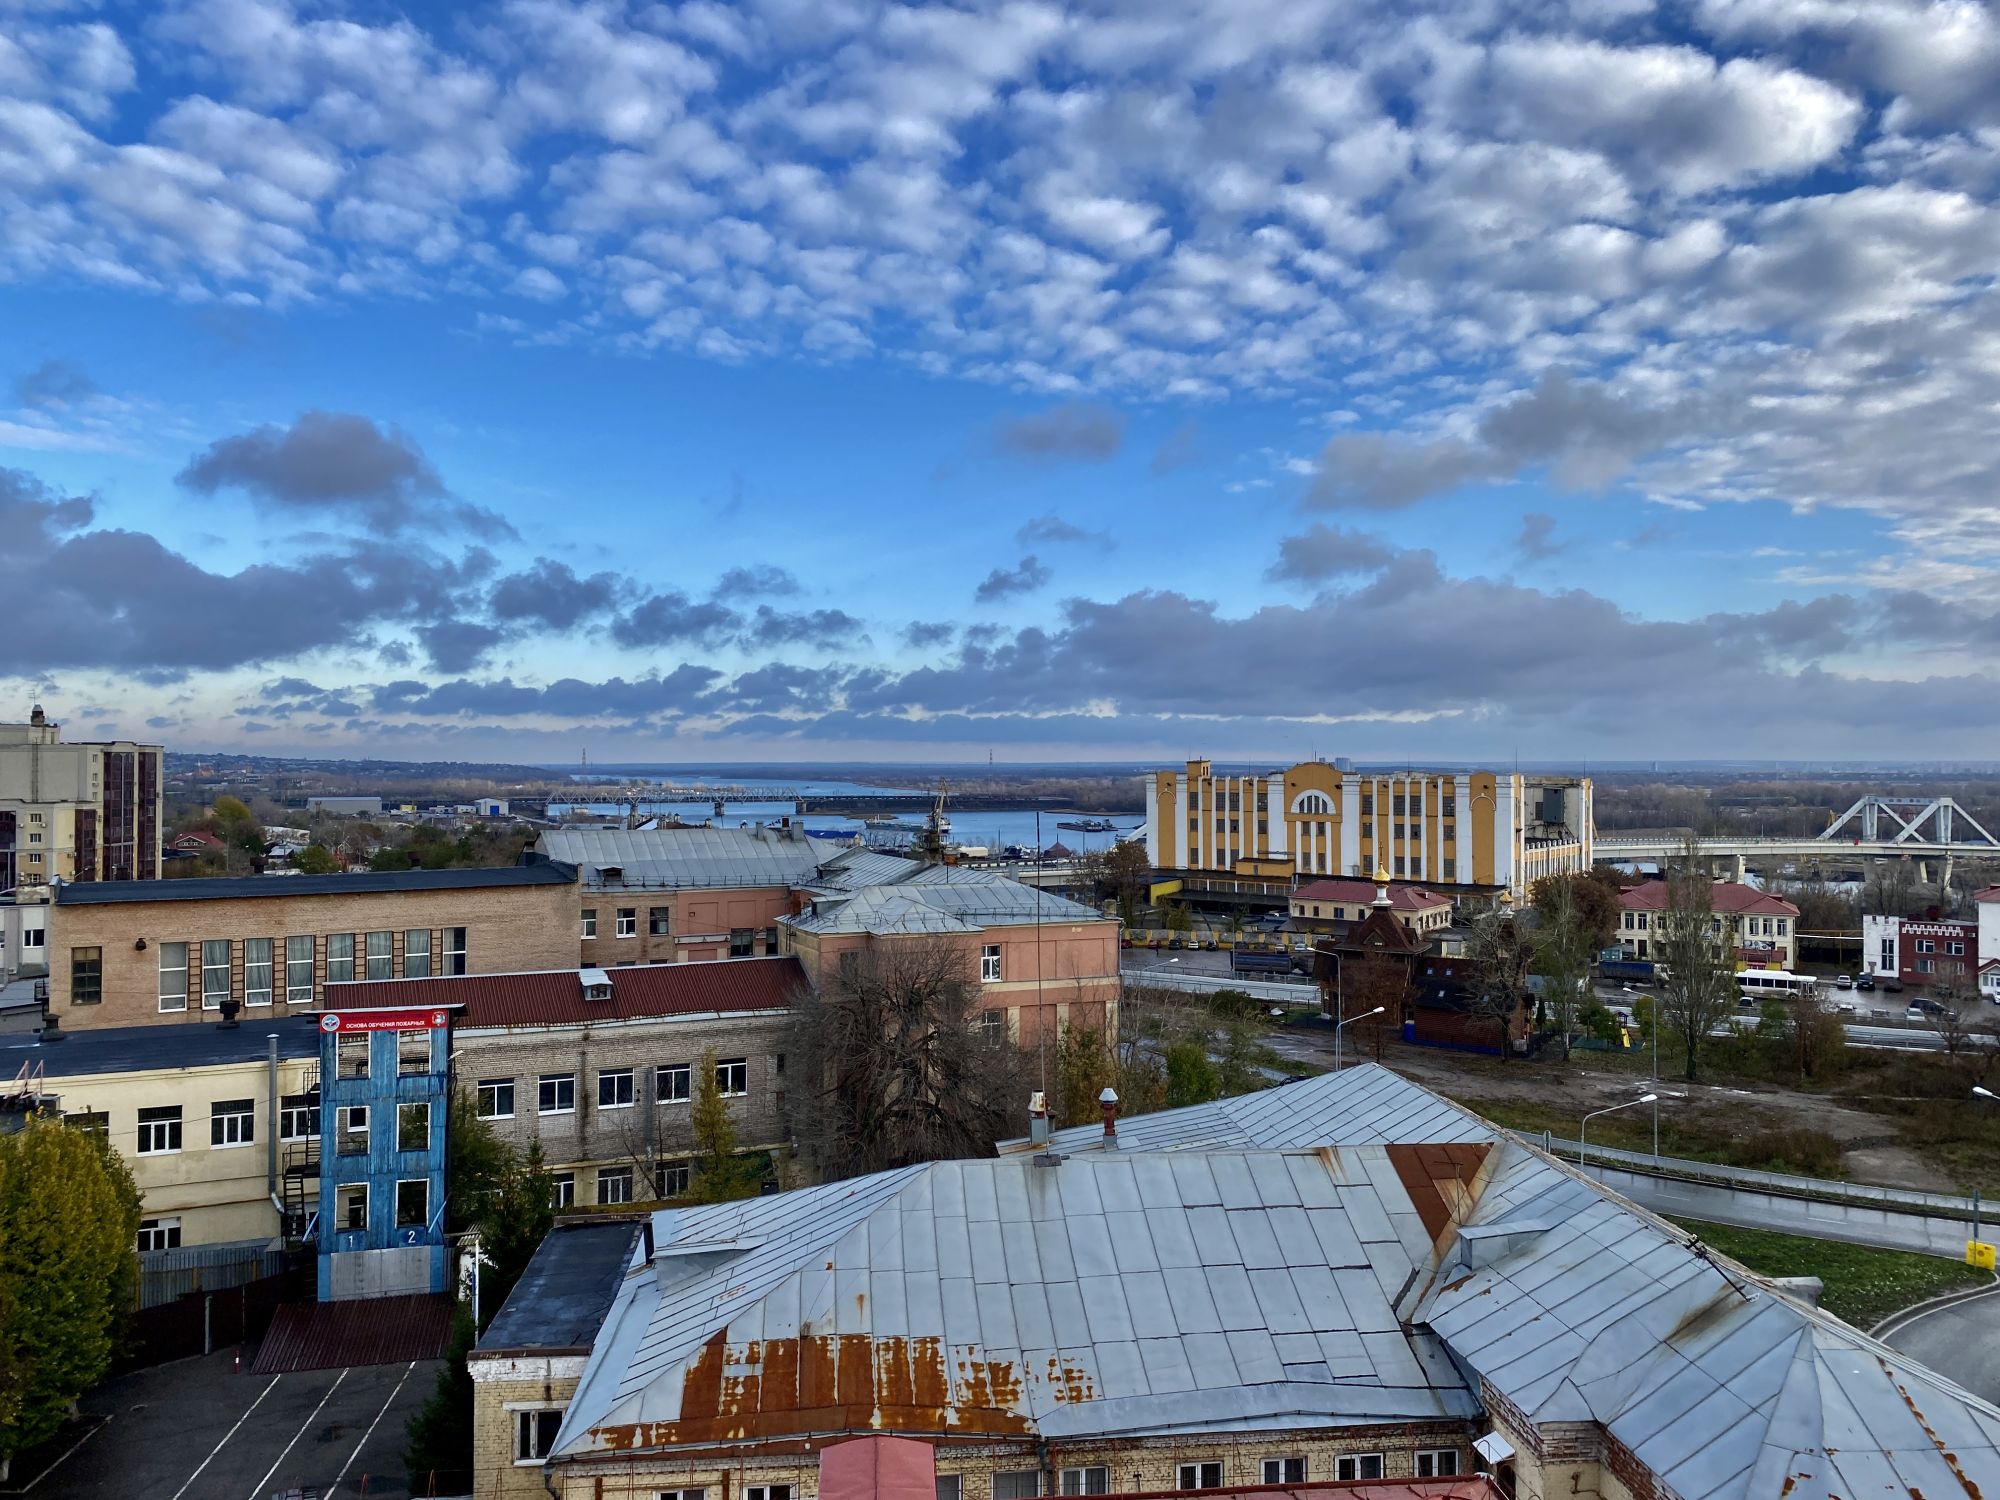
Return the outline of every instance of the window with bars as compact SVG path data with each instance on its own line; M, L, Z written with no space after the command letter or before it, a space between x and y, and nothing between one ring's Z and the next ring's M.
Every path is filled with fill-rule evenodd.
M70 999L72 1004L80 1005L100 1003L103 995L102 978L102 946L72 947L71 960L71 986Z
M310 935L293 935L285 939L285 972L286 1002L291 1005L311 1005L314 999L314 938Z
M159 945L159 1011L164 1012L183 1012L187 1007L189 988L189 950L187 942L165 942Z
M181 1106L167 1106L142 1109L138 1111L136 1151L141 1155L166 1154L180 1151L182 1147L183 1113Z
M254 1101L250 1099L216 1101L211 1107L211 1147L230 1147L248 1145L254 1143Z
M320 1131L320 1096L315 1093L283 1096L281 1100L280 1123L280 1138L287 1141L316 1139Z
M273 999L273 960L274 944L271 938L252 938L244 940L244 1001L247 1006L269 1006Z

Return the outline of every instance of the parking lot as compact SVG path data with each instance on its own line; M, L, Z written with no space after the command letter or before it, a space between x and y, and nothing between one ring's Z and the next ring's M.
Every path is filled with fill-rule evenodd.
M233 1352L223 1352L119 1376L84 1399L85 1411L109 1420L38 1476L17 1469L12 1480L32 1500L117 1496L145 1500L261 1500L295 1491L323 1500L410 1496L402 1459L407 1419L431 1396L438 1364L432 1361L259 1376L235 1373Z

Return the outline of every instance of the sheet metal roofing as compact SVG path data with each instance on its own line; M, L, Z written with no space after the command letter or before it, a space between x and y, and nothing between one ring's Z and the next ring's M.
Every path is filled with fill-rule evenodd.
M848 893L815 896L809 912L782 920L800 930L819 933L870 933L874 934L975 932L991 926L1105 921L1097 909L1037 889L994 872L930 865L917 867L893 885L871 885Z
M322 875L286 875L82 882L60 885L54 898L57 905L87 905L142 902L287 898L570 884L576 872L557 863L543 863L492 868L366 872Z
M679 1015L785 1009L807 980L796 957L772 956L622 967L596 971L611 988L608 999L586 999L582 971L576 969L356 982L325 986L323 1008L415 1007L454 1002L463 1005L457 1024L464 1027L568 1025Z
M1345 903L1366 907L1372 905L1379 889L1374 882L1360 879L1324 879L1296 887L1288 898L1290 902L1322 902ZM1391 883L1387 890L1391 908L1400 911L1422 911L1450 905L1450 898L1419 887Z
M319 1048L318 1018L309 1015L272 1017L249 1011L233 1030L216 1024L181 1023L64 1031L59 1041L44 1041L38 1033L0 1034L0 1068L10 1079L24 1064L41 1067L48 1078L195 1068L261 1061L267 1057L271 1035L277 1035L281 1060L318 1056Z
M1434 1338L1399 1327L1391 1304L1424 1266L1487 1155L1485 1146L1285 1152L1082 1155L1050 1168L1025 1157L928 1164L746 1202L656 1212L653 1257L637 1252L556 1441L561 1456L852 1428L936 1434L1062 1437L1469 1419L1478 1412L1472 1393Z
M487 1354L532 1350L546 1352L588 1349L617 1294L641 1233L641 1223L627 1219L591 1219L558 1224L548 1236L479 1340L478 1349Z
M1720 914L1741 914L1798 916L1799 908L1788 900L1747 884L1728 881L1715 881L1712 887L1713 910ZM1669 893L1668 882L1653 880L1619 892L1619 905L1626 910L1660 911L1666 909Z
M537 845L539 854L581 868L586 884L610 888L681 889L788 887L806 882L820 866L839 853L838 845L806 836L796 828L666 827L648 829L566 828L545 831Z

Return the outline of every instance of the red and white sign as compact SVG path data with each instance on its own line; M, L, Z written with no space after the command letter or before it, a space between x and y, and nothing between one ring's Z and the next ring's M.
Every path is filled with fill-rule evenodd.
M455 1006L396 1009L381 1008L355 1011L325 1012L320 1016L320 1029L326 1033L351 1033L393 1030L422 1030L448 1026Z

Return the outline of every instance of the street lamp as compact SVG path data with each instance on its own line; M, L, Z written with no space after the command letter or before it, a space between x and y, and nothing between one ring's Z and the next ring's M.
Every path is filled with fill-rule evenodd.
M1342 1067L1342 1042L1341 1031L1345 1026L1361 1019L1383 1013L1386 1007L1378 1005L1371 1010L1337 1022L1334 1030L1335 1042L1333 1071L1337 1073Z
M1587 1127L1589 1119L1605 1114L1642 1104L1655 1103L1659 1096L1654 1093L1648 1093L1637 1098L1585 1114L1579 1123L1579 1166L1584 1168L1587 1148Z
M1991 1100L2000 1100L2000 1094L1979 1085L1974 1085L1971 1091L1973 1095Z

